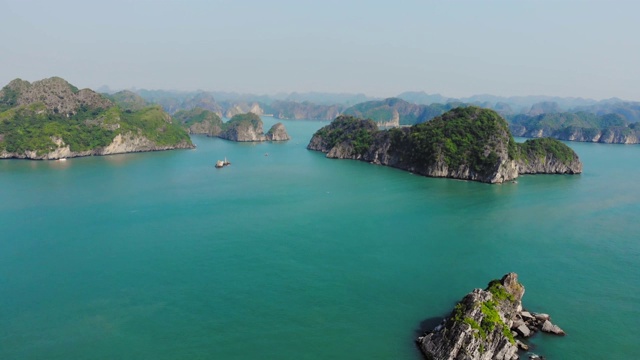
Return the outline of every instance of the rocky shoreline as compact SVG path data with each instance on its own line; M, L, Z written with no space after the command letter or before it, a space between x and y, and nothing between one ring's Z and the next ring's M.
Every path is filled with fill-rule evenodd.
M62 139L56 138L52 139L57 146L55 150L45 153L40 153L31 150L27 150L21 153L9 152L4 151L0 152L0 159L19 159L42 160L54 160L66 158L93 156L101 156L126 153L159 151L179 149L192 149L196 146L190 142L183 141L174 145L159 145L143 136L138 136L128 133L124 135L118 134L108 146L77 152L71 151L70 146L65 144Z
M518 282L518 274L508 273L499 280L492 280L486 289L475 289L459 302L448 317L444 318L440 324L416 340L418 346L428 360L448 360L471 359L486 360L519 360L519 352L531 350L529 346L525 340L538 332L544 332L555 335L564 336L565 332L558 326L552 323L549 314L528 312L522 308L522 300L525 290L523 285ZM529 359L543 359L545 358L529 352Z

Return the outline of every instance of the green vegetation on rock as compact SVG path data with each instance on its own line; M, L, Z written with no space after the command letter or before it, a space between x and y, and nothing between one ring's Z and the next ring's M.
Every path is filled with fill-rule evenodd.
M10 156L35 157L26 152L35 152L38 157L68 145L71 152L78 153L103 148L111 144L117 135L130 134L135 137L144 137L157 146L166 148L178 145L182 147L192 146L187 133L178 126L171 123L171 117L158 106L147 107L139 110L123 109L102 96L88 89L80 90L60 78L50 78L32 84L19 80L14 80L0 91L0 151L6 152Z
M150 106L151 104L149 103L137 94L128 90L124 90L110 95L104 95L109 99L119 106L121 109L126 110L138 111Z
M506 300L513 301L515 300L514 296L510 293L506 291L506 290L499 280L496 279L490 282L486 290L489 291L496 300L502 301Z
M378 131L377 125L372 120L362 120L349 116L340 116L334 120L331 124L318 130L314 135L323 139L324 145L329 148L333 147L340 143L347 142L353 146L355 153L360 155L365 153L372 144L374 139L374 136Z
M12 109L0 114L0 134L4 135L3 141L0 141L0 148L10 153L22 153L26 151L35 151L40 155L54 150L58 146L54 143L53 138L59 138L66 144L70 146L71 151L78 152L108 145L117 134L99 125L99 120L93 123L90 119L98 118L104 113L104 109L93 109L81 108L76 115L68 118L62 115L46 112L42 104L33 104Z
M406 153L410 158L409 160L423 166L427 166L436 162L444 161L448 167L454 169L467 164L474 172L485 173L492 171L499 157L497 152L502 144L507 144L509 156L512 158L516 156L517 152L515 141L509 132L507 122L493 111L474 107L463 107L454 109L428 122L413 126L408 134L396 128L391 130L392 146Z
M149 139L159 145L171 145L183 142L190 142L189 135L182 129L171 122L171 118L161 107L156 105L137 111L125 111L121 113L122 119L120 132L123 133L129 131L135 134L141 135Z
M253 127L262 126L262 121L259 116L253 113L249 112L250 113L240 114L234 115L228 122L224 123L223 129L228 129L233 127L242 126L243 124L253 126Z
M552 139L536 140L521 145L516 143L505 120L493 110L470 106L456 108L427 122L407 127L394 128L387 130L378 130L376 123L371 120L365 120L343 115L335 119L331 124L320 129L313 136L307 148L327 153L328 158L356 159L403 169L419 174L428 176L457 178L492 183L500 183L514 179L521 173L559 173L576 174L582 172L582 166L575 152L560 142ZM531 152L539 153L545 156L541 159L532 157Z
M520 151L526 162L526 159L535 157L540 158L544 158L548 156L552 156L564 164L568 164L577 159L576 158L575 152L565 144L557 140L549 138L539 138L537 139L530 139L518 145Z
M204 109L200 108L196 108L189 110L181 110L177 112L172 116L174 124L188 128L195 124L199 124L205 122L209 122L214 125L222 126L223 123L220 117L215 113L209 110Z

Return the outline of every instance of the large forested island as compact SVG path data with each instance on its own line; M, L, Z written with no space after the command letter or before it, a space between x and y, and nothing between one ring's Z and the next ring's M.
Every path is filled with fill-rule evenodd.
M489 183L500 183L516 179L519 174L552 173L557 174L577 174L582 172L582 165L576 153L570 148L557 140L545 138L528 140L522 144L516 143L509 131L508 123L493 110L474 107L461 107L452 110L430 121L409 127L379 130L375 122L347 116L339 116L329 125L322 128L315 133L307 149L325 152L329 158L354 159L385 165L432 177L444 177L477 181Z
M171 117L158 106L138 106L125 109L106 97L89 89L79 89L58 76L30 83L17 78L0 90L0 158L55 159L83 156L189 148L194 147L186 131L171 122Z

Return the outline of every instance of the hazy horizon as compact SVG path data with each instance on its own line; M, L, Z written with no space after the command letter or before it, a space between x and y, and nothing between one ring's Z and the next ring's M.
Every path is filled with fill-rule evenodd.
M64 0L57 2L4 0L0 19L5 51L0 60L0 82L2 86L15 78L33 81L58 75L79 87L96 89L104 85L114 89L156 89L186 91L201 90L273 95L279 93L306 92L363 94L373 97L391 97L407 91L419 91L455 98L484 94L499 96L554 96L578 98L640 100L636 90L640 75L636 68L640 58L640 50L633 45L640 26L635 20L640 4L630 1L478 1L464 0L452 2L408 1L395 5L379 2L329 0L324 2L275 0L269 2L247 1L149 1L96 3Z

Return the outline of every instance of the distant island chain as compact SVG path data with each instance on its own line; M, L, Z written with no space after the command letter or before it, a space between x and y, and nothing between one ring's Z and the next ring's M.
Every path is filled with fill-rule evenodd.
M171 115L161 106L150 103L135 93L128 91L111 94L100 94L88 89L79 89L60 78L55 77L30 83L17 78L0 90L0 158L17 158L47 160L84 156L150 151L195 148L188 134L199 134L239 142L286 141L290 138L283 123L276 123L264 134L261 117L252 112L236 113L226 122L214 111L195 106L191 108L178 110ZM521 174L580 174L583 166L576 152L557 140L545 138L516 143L510 130L514 127L494 110L473 106L457 106L428 119L416 106L398 99L364 103L344 111L355 115L339 115L328 125L317 131L310 140L308 149L325 152L329 158L354 159L385 165L432 177L443 177L493 183L513 181ZM386 115L392 115L391 121L377 122L370 119ZM414 125L398 127L407 121ZM381 125L393 128L379 131ZM607 123L616 123L609 116Z

